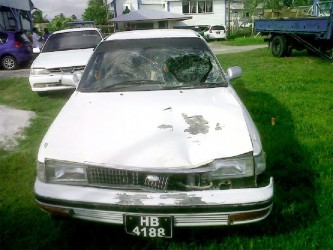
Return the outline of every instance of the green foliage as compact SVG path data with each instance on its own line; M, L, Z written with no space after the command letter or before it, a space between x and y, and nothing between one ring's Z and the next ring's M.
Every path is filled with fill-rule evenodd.
M88 5L83 14L83 20L90 21L94 21L96 25L103 25L107 24L107 13L105 4L103 0L89 0Z
M234 30L230 33L228 34L228 38L226 39L231 40L232 40L239 37L252 37L253 35L253 31L251 27L247 28L239 28Z
M55 16L48 26L49 31L56 31L60 30L65 29L66 25L66 21L67 22L75 21L76 20L72 18L76 16L74 15L71 17L67 17L62 13L58 14L60 15Z
M256 12L256 8L259 6L270 9L279 9L287 7L304 6L308 5L312 5L313 1L309 0L281 0L283 1L277 0L246 0L244 4L245 4L245 8L251 15Z
M33 22L36 23L42 23L49 22L46 15L44 16L43 17L43 12L40 10L39 9L35 10L32 14Z

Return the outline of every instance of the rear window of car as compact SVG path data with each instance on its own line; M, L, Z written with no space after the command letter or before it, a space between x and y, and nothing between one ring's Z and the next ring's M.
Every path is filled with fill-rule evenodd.
M18 42L25 43L23 42L28 43L30 42L26 35L22 32L16 32L14 35L15 41Z
M43 48L42 53L47 52L70 50L80 49L95 48L97 45L102 39L101 35L97 31L93 30L88 30L90 31L80 31L60 33L54 34L50 36L45 45Z
M224 30L225 29L224 26L212 26L212 30Z
M8 34L3 32L0 32L0 43L6 43L8 38Z

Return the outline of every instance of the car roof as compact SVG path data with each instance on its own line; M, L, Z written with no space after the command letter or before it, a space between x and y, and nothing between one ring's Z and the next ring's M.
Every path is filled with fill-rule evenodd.
M109 36L106 40L114 40L135 39L140 39L159 38L176 38L195 37L199 37L197 33L195 31L188 29L190 30L180 29L153 29L151 30L142 30L128 31L118 32L113 34Z
M53 34L57 34L61 33L72 32L89 31L91 30L95 31L99 31L99 29L91 27L87 28L78 28L66 29L58 31L53 32Z

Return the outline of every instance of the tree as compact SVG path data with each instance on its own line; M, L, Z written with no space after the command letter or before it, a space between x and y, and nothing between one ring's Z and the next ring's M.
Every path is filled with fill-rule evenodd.
M103 25L107 24L107 12L104 0L89 0L88 5L88 6L85 10L82 16L84 21L94 21L96 25Z
M273 9L280 9L284 7L292 7L310 5L312 4L312 0L264 0L244 0L245 8L248 11L250 15L254 14L257 7L260 6L264 8Z
M68 22L74 21L74 19L72 18L64 17L66 16L62 13L60 13L60 14L54 17L48 26L48 29L51 31L55 31L65 29L67 21Z
M45 16L43 16L43 12L40 10L38 9L32 13L33 21L35 23L41 23L50 22L47 19L47 18L46 14Z

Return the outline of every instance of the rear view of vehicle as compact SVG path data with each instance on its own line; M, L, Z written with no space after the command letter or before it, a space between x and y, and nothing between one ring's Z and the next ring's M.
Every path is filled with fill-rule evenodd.
M211 40L226 39L226 31L224 26L220 25L217 25L213 26L209 26L204 33L204 37L207 41Z
M72 73L81 74L91 55L95 47L103 38L101 32L95 28L82 28L78 29L71 29L55 32L49 37L42 50L31 66L29 80L32 90L40 94L49 91L61 90L73 88L72 86L66 86L62 81L62 77L64 73Z
M23 32L8 32L4 31L0 33L0 59L2 68L8 70L12 70L17 69L21 65L29 62L32 58L32 47L30 42Z

